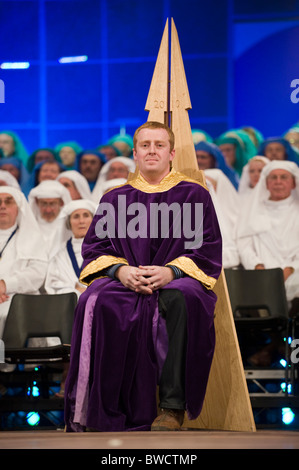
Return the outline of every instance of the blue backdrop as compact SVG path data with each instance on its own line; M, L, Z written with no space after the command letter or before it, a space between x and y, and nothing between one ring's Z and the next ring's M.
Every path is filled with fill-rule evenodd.
M0 85L4 86L5 103L0 103L0 130L12 130L18 133L30 153L41 146L54 146L61 141L75 140L85 148L91 148L106 142L108 138L122 130L130 133L148 117L144 108L166 19L173 16L178 31L192 105L189 115L192 127L203 129L214 137L232 127L250 125L259 129L265 136L280 135L299 120L299 104L291 102L291 81L299 78L298 46L299 42L299 0L212 0L208 2L200 0L29 0L0 1ZM6 69L4 63L17 61L30 63L27 69ZM60 57L85 56L85 62L71 63L59 63Z

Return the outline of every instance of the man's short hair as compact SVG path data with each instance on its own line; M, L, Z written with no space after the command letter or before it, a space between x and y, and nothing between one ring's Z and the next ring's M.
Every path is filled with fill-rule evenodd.
M173 131L166 125L162 123L155 121L147 121L142 125L138 128L136 130L133 137L133 145L134 149L136 149L136 145L139 132L143 129L165 129L167 132L169 137L170 147L170 151L174 150L175 139Z

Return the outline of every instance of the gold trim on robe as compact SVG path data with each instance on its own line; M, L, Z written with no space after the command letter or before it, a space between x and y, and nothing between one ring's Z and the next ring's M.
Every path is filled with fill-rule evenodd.
M207 190L207 189L202 183L179 172L172 168L171 170L163 179L159 184L155 185L148 183L139 172L130 179L127 184L131 185L134 188L143 192L148 193L158 193L165 192L171 189L181 182L190 182L195 183L201 186Z
M207 275L200 269L198 267L190 257L181 256L170 262L166 264L166 266L171 265L178 267L182 271L186 274L195 279L199 281L209 290L213 289L216 283L216 279Z
M95 279L103 278L108 276L102 276L92 277L92 279L87 279L92 276L113 265L118 264L123 264L128 265L128 261L125 259L120 257L116 257L109 255L104 255L90 262L82 271L80 275L79 281L84 284L89 286Z

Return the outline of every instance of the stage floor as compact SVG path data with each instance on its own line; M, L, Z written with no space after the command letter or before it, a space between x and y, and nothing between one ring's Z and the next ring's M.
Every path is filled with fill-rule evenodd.
M6 431L0 432L0 449L27 449L31 450L38 449L104 449L108 450L135 449L183 449L188 450L197 449L299 449L299 431L258 430L254 433L242 432L211 431L191 430L175 432L153 432L109 433L66 433L60 431Z

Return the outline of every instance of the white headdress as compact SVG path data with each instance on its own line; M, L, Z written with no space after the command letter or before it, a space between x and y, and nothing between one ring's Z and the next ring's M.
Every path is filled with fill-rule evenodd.
M31 259L47 261L47 257L45 247L41 242L42 236L39 226L33 214L29 204L23 192L18 189L8 186L0 186L0 193L6 193L11 195L14 199L18 207L18 214L17 218L18 230L17 232L16 255L18 259Z
M68 225L68 221L71 214L75 211L79 209L85 209L89 211L93 216L97 209L97 204L90 200L86 199L81 199L77 200L73 200L66 204L62 209L58 217L58 226L57 231L53 245L50 249L50 258L52 258L59 250L72 236L72 232Z
M82 199L90 199L91 197L91 193L88 182L84 176L82 174L75 170L68 170L63 172L62 172L58 175L57 179L58 181L62 178L67 178L71 180L75 185L77 189L80 194Z
M250 163L253 161L261 161L266 165L271 162L270 161L267 157L258 155L253 157L248 161L248 162L243 168L239 183L238 189L238 193L241 194L247 192L253 188L250 188L250 180L249 175Z
M227 176L219 169L214 168L204 170L204 174L216 182L216 192L218 201L224 216L226 218L227 222L233 229L233 233L235 234L235 226L239 209L239 197L237 192L235 188Z
M252 195L248 203L243 206L239 221L238 220L237 235L239 237L244 237L271 230L271 226L267 216L266 203L269 199L270 193L267 187L266 181L267 177L273 170L280 169L288 171L294 176L295 180L296 186L291 195L288 199L280 202L286 212L287 208L287 204L289 208L291 204L298 204L299 208L299 168L297 164L293 162L284 160L274 160L263 167L259 181L253 190ZM274 204L278 204L276 201Z
M118 162L123 163L127 167L129 172L134 173L136 166L135 161L128 157L119 156L111 159L106 163L105 163L101 169L96 183L92 193L92 199L98 203L104 192L103 186L107 180L108 173L110 169L110 167L113 163Z
M28 200L34 214L37 219L39 216L39 210L37 204L37 199L48 198L62 198L64 205L71 201L71 197L69 192L62 184L55 180L47 180L42 182L31 190L28 196Z
M3 170L0 169L0 180L4 181L8 184L7 185L15 188L20 190L21 189L19 184L17 180L9 171Z

